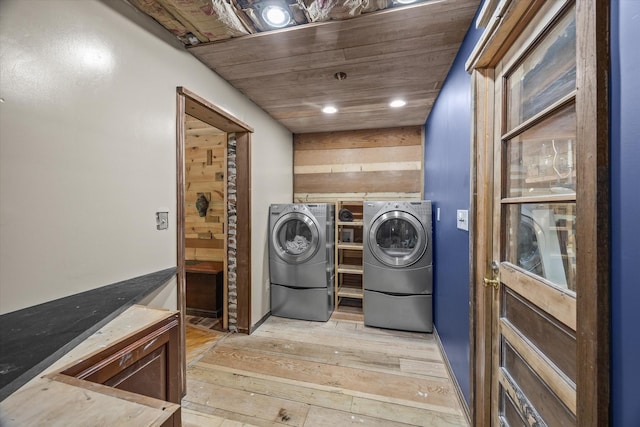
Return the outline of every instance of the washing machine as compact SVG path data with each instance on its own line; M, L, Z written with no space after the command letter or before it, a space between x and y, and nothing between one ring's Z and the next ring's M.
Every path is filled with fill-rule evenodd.
M327 321L330 317L334 308L335 233L334 229L335 209L334 204L275 204L270 207L269 265L271 314L276 316L306 320Z
M364 325L393 329L424 332L433 332L432 309L432 242L431 201L365 201L363 209L364 231L365 241L363 247Z

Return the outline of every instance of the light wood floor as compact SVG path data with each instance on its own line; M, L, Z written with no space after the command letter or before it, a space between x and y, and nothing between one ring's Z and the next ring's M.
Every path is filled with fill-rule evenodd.
M339 427L351 425L365 425L379 427L410 426L468 426L434 337L430 334L420 334L365 327L362 322L333 319L326 323L311 322L271 317L251 335L226 334L187 324L187 394L182 403L182 418L184 427L235 426L322 426Z

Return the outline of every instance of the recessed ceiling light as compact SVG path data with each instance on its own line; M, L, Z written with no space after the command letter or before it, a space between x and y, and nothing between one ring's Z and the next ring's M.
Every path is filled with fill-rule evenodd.
M405 101L401 99L396 99L389 103L390 107L395 108L397 108L402 107L406 105L406 101Z
M418 0L394 0L395 3L402 4L410 4L415 2Z
M322 110L323 113L328 114L333 114L337 112L338 111L336 107L332 106L325 106Z
M286 26L290 23L291 16L288 10L283 7L279 5L268 5L263 9L261 14L264 21L270 26L276 28L281 28Z

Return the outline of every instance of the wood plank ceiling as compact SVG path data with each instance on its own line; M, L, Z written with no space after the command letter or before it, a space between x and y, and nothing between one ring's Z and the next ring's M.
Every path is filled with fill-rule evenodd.
M189 47L189 51L294 133L321 132L392 127L424 124L479 4L479 0L445 0L369 13L354 19L309 24ZM400 97L408 102L405 107L391 109L388 102ZM324 105L334 105L339 111L330 115L320 112ZM338 80L333 75L338 72L346 73L347 79Z

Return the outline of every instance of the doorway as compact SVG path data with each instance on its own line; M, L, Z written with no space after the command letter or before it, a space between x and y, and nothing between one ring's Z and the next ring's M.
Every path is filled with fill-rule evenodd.
M176 143L177 221L177 261L178 307L182 316L181 352L183 372L186 368L185 345L185 320L188 304L196 304L196 313L220 316L221 329L248 334L250 330L251 296L251 196L250 191L251 173L251 135L253 128L185 88L177 87ZM205 292L203 298L209 301L216 300L216 305L199 305L187 292L187 274L195 276L194 283L201 281L193 292ZM182 375L183 393L186 389L186 377ZM191 164L192 169L187 172L187 158Z
M486 32L469 62L473 72L474 116L474 207L472 291L474 311L472 317L472 401L474 425L564 425L595 426L608 424L608 248L608 186L607 179L608 121L606 85L608 64L607 7L595 9L596 1L587 1L515 2L495 15L497 24Z
M192 322L197 320L199 324L205 324L209 328L224 331L228 329L228 305L224 303L228 298L224 291L227 273L227 221L228 171L227 160L229 134L188 114L185 114L184 159L184 172L185 176L184 193L185 216L184 220L185 236L185 287L186 313Z

